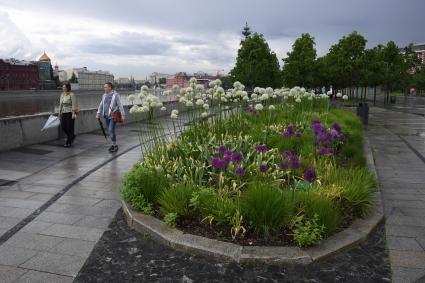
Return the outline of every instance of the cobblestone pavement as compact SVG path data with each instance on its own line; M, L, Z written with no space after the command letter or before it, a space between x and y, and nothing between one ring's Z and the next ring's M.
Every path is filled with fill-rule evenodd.
M419 114L402 113L413 111L410 105L397 112L379 108L371 108L370 123L366 131L373 149L374 157L382 194L386 221L386 232L393 277L393 282L425 282L425 155L425 118Z
M75 282L390 282L391 277L388 254L385 247L384 227L381 223L367 241L359 246L324 261L306 266L266 264L238 264L234 262L225 262L178 251L157 242L128 228L121 208L110 226L110 230L105 232L76 278Z

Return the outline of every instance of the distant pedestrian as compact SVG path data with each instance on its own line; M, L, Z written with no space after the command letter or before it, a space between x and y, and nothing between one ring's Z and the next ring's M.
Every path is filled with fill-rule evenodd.
M104 93L100 102L96 116L97 119L104 118L108 129L108 133L111 140L112 144L109 148L109 152L115 152L118 150L118 146L116 143L116 137L115 128L117 121L113 118L120 115L123 122L125 119L125 114L123 106L121 101L120 96L114 89L113 85L110 81L104 84ZM117 111L119 115L115 115L116 114Z
M324 85L321 90L322 90L322 94L326 94L326 88Z
M76 96L71 90L71 86L69 83L65 83L62 88L63 90L60 97L59 114L60 119L61 123L61 127L67 136L66 144L65 142L64 147L71 147L72 144L75 138L74 129L74 124L76 117L77 119L78 108Z

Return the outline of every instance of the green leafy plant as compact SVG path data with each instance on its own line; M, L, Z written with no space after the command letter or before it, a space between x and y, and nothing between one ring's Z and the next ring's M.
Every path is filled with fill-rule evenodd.
M305 247L316 243L323 239L324 234L325 230L325 226L319 224L319 218L318 214L314 214L311 219L307 219L301 215L296 218L293 230L294 235L294 239L298 246Z
M167 213L164 217L164 221L167 225L171 227L175 227L176 226L177 218L178 220L178 215L177 213L169 212L171 213Z
M269 183L256 182L251 184L246 192L242 195L241 202L242 214L256 232L260 233L265 236L269 236L269 233L282 227L289 223L291 217L292 207L292 203L288 195L282 194L282 192Z
M129 173L126 174L123 180L123 185L124 189L133 190L138 191L142 195L146 202L152 205L156 205L158 197L160 196L163 190L169 187L169 183L166 177L162 171L157 170L154 168L147 168L140 164L136 164Z
M143 196L137 188L129 186L122 188L122 192L124 200L128 202L133 208L146 214L152 214L153 210L151 204L147 202Z
M191 184L185 184L181 183L174 187L171 187L165 190L159 199L160 209L163 215L167 215L171 213L176 213L181 216L185 217L190 215L193 209L189 206L190 204L190 199L195 189Z

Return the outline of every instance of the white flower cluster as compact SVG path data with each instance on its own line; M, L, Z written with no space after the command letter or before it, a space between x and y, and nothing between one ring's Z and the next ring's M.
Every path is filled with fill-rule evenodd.
M171 119L177 119L178 117L179 112L178 111L177 109L173 109L171 112L171 116L170 114Z

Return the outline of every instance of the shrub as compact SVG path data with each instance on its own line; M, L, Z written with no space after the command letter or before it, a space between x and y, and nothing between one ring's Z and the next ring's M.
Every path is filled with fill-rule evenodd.
M243 195L241 199L241 206L244 217L250 224L251 227L257 232L267 236L270 232L278 229L288 224L291 216L292 206L292 202L288 196L283 194L279 189L268 183L255 182L251 184L248 189Z
M132 186L122 187L122 192L124 200L130 204L133 208L146 214L152 214L153 210L151 204L146 202L145 198L140 193L138 189Z
M296 218L295 224L293 230L294 235L294 239L299 247L303 247L311 245L316 243L320 241L323 237L325 230L324 225L318 225L319 219L319 215L314 213L313 218L305 220L303 215Z
M158 201L162 214L165 215L172 213L176 213L182 217L188 216L191 212L190 201L191 196L195 189L192 185L179 184L175 187L172 187L165 190L160 197Z
M176 213L167 213L164 217L164 222L171 227L175 227L178 216L178 214Z
M340 209L330 200L325 196L317 193L313 191L308 192L298 191L295 195L296 208L300 211L297 212L305 215L306 220L312 220L315 214L319 215L318 216L317 222L319 226L323 225L325 228L325 234L329 235L335 231L338 227L341 221L341 216Z
M123 180L123 184L124 190L128 190L137 192L142 195L146 202L154 206L157 204L157 199L161 194L163 189L169 187L168 181L165 175L160 171L156 170L153 168L146 168L139 164L136 164L128 174L126 174Z
M201 189L193 193L190 202L192 206L200 211L202 216L206 219L210 219L210 222L215 221L221 224L227 224L231 222L232 218L235 214L237 209L235 202L231 197L224 195L220 195L215 191L209 188L201 188Z

